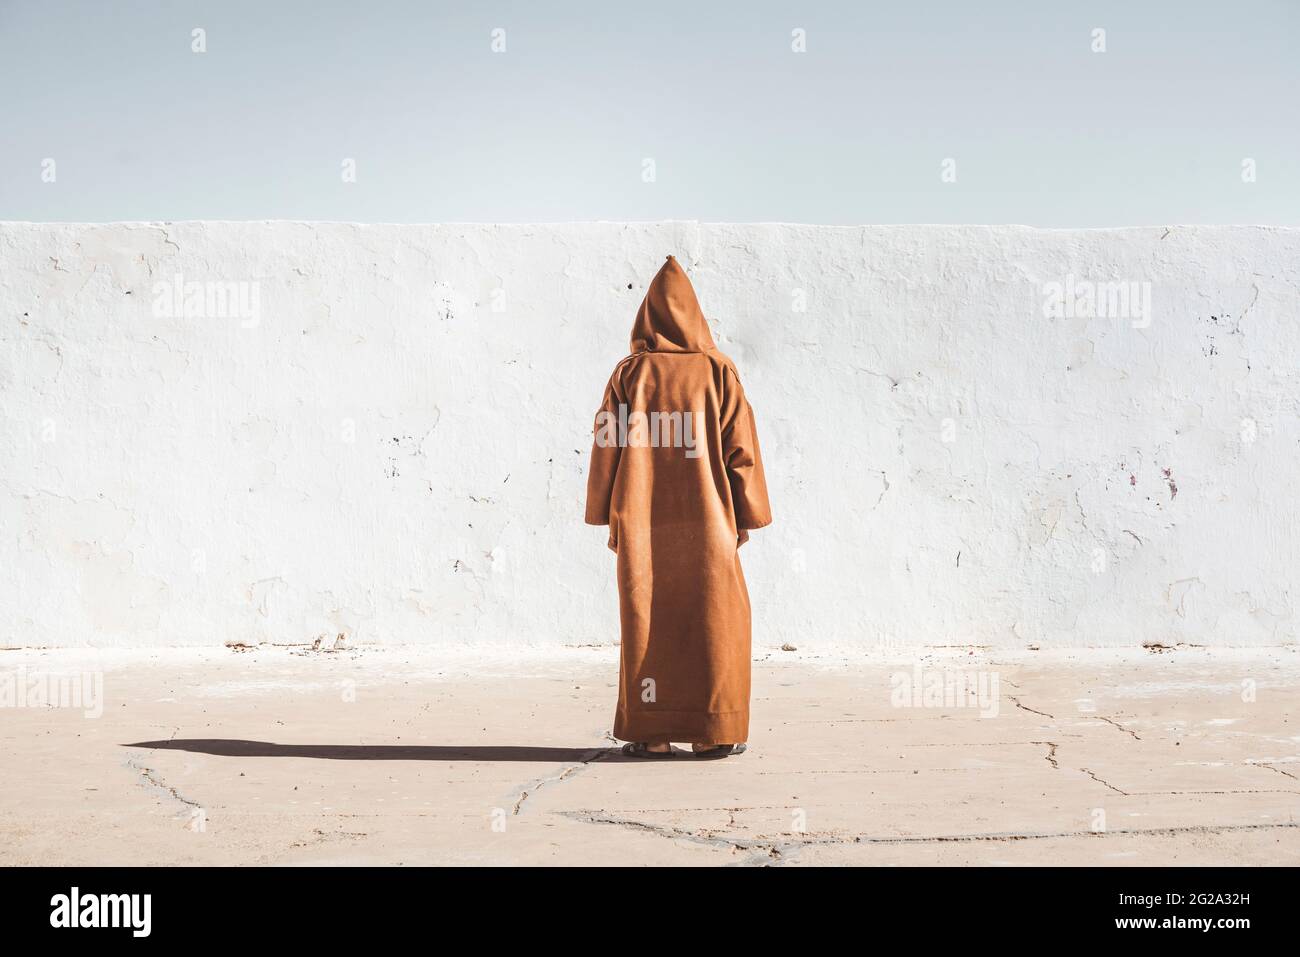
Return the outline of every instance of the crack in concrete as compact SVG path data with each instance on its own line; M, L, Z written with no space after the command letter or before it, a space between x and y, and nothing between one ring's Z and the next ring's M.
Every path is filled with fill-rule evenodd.
M895 769L885 768L837 769L824 768L820 769L802 769L794 771L756 771L754 776L766 776L789 777L795 775L913 775L921 773L931 774L938 773L982 773L988 769L980 767L926 767L924 768L899 768Z
M1052 743L1038 740L1015 740L1013 741L962 741L940 742L920 742L908 746L913 747L940 747L965 749L975 747L1006 747L1030 745L1040 745L1046 743ZM1056 736L1070 738L1082 738L1083 735L1065 732L1061 732Z
M601 746L590 749L577 763L564 766L558 773L546 776L525 784L514 801L511 814L515 816L519 815L524 804L531 796L548 784L560 783L587 769L591 765L612 752L610 748ZM617 744L617 739L613 738L609 731L603 733L604 740Z
M1059 746L1057 743L1049 741L1034 741L1030 744L1040 745L1044 745L1048 747L1048 753L1044 759L1055 769L1059 769L1059 765L1056 759L1056 753Z
M133 757L128 756L125 761L126 766L139 773L149 785L162 791L175 800L192 809L203 809L200 804L185 797L178 792L176 788L166 784L158 775L156 771L141 764ZM180 726L175 726L167 741L172 742L180 731ZM157 748L150 749L150 754L156 753Z
M1126 792L1128 796L1139 797L1144 796L1172 796L1195 795L1232 795L1255 794L1300 794L1300 792L1292 789L1225 789L1223 790L1182 790Z
M750 864L764 856L789 860L792 854L805 847L861 845L893 845L974 842L998 842L1127 836L1176 836L1186 834L1206 835L1300 827L1300 822L1282 822L1266 824L1204 825L1109 829L1103 831L1083 830L1048 832L1014 832L905 836L879 836L865 835L792 838L787 840L771 840L716 837L706 827L692 830L590 812L558 812L567 818L584 823L609 825L638 830L672 840L724 849L759 852L739 863Z
M1017 697L1012 696L1008 696L1008 698L1017 708L1055 720L1055 716L1023 705Z
M1118 788L1101 778L1094 772L1087 768L1082 767L1078 769L1088 775L1095 781L1116 792L1122 795L1128 796L1128 793Z
M1285 771L1269 763L1259 762L1259 766L1265 767L1278 773L1293 779L1300 780L1300 777L1287 771Z
M746 852L748 856L737 862L735 866L770 866L788 861L792 852L796 851L807 842L797 841L754 840L716 836L714 831L708 828L686 829L665 825L659 825L633 819L594 815L577 811L558 812L566 818L584 823L611 825L650 833L671 840L736 852Z
M309 840L297 841L288 845L289 849L295 849L318 846L333 841L341 840L353 842L369 837L368 832L327 832L319 828L312 830L314 838Z
M190 808L201 808L200 804L181 795L175 788L168 785L160 778L154 770L137 763L135 759L127 757L126 765L141 774L148 784L164 792L172 798Z
M1124 726L1109 717L1094 715L1096 719L1105 722L1130 735L1136 740L1141 740L1140 736L1135 732Z
M1060 768L1056 756L1059 745L1055 742L1045 741L1035 741L1030 744L1045 745L1049 749L1045 759L1055 770ZM1128 792L1122 790L1101 778L1094 772L1088 768L1080 767L1078 770L1090 776L1093 780L1122 795L1128 796Z

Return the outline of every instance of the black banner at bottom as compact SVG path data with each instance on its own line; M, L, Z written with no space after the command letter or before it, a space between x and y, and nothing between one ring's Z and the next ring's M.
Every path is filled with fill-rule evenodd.
M715 922L742 936L817 925L853 936L876 933L940 945L947 939L973 944L987 931L1043 932L1071 945L1100 939L1140 943L1204 943L1221 948L1288 935L1294 931L1293 871L1285 868L807 869L779 867L780 875L705 870L620 869L616 877L579 868L540 873L533 869L320 868L10 868L0 871L0 904L7 945L38 938L43 943L75 935L78 943L254 944L375 942L376 935L419 934L438 926L497 945L513 932L522 940L568 925L585 926L608 919L635 933L652 933L679 922L683 929Z

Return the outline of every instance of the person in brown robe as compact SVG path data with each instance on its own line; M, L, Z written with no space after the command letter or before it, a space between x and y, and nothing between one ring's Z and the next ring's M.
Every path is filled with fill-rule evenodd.
M631 354L618 364L608 382L596 421L588 482L585 522L609 527L608 545L616 554L622 639L619 692L613 735L629 743L623 752L643 757L673 756L672 742L691 742L696 753L722 756L742 751L748 736L751 659L751 609L738 552L750 532L772 522L753 413L733 362L717 349L688 277L671 255L650 284L631 333Z

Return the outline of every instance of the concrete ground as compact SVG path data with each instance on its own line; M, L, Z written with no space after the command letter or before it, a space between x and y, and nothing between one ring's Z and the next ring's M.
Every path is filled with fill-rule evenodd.
M1300 649L993 652L940 648L912 658L865 652L841 658L771 650L756 653L750 753L722 761L636 761L610 750L618 650L609 647L487 653L368 647L338 651L264 646L246 650L0 651L0 763L0 864L408 864L816 865L1109 864L1300 864ZM31 702L54 674L102 681L102 716ZM927 701L934 682L960 675L982 681L983 694Z

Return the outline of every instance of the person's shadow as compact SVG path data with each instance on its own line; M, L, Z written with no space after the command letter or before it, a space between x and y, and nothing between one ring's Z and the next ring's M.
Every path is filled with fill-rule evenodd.
M554 764L638 760L624 755L618 747L571 748L493 745L330 745L288 744L236 739L177 739L146 741L120 745L133 748L178 750L232 757L293 757L338 760L357 760L538 762Z

